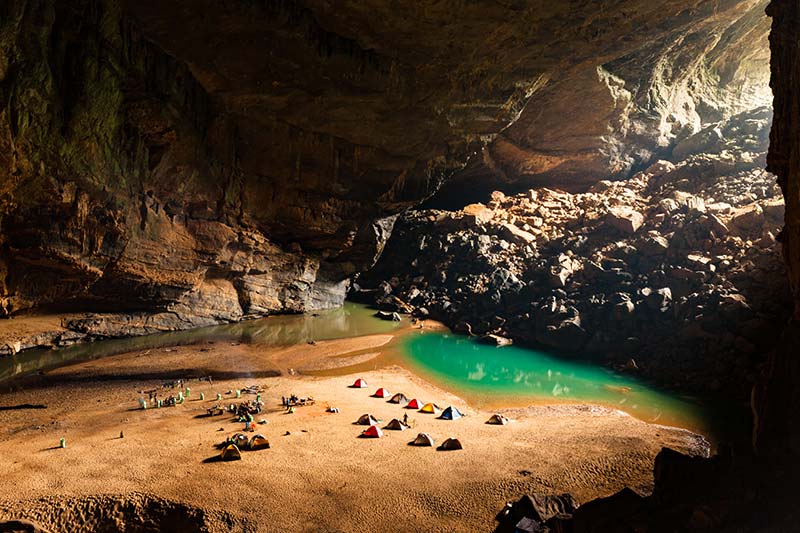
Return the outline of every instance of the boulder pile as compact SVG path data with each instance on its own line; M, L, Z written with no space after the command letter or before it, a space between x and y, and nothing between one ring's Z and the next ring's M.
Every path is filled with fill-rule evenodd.
M786 279L778 241L783 222L783 201L773 176L762 170L770 117L753 113L740 116L692 135L675 148L675 162L659 161L624 181L600 181L584 193L572 194L545 187L510 196L496 190L485 204L471 204L458 211L423 210L407 212L399 221L379 263L355 282L352 298L373 303L386 312L409 312L418 318L433 317L461 332L479 336L501 346L508 339L551 349L557 353L590 356L629 371L642 373L665 384L704 391L725 389L744 395L755 378L759 364L789 314Z

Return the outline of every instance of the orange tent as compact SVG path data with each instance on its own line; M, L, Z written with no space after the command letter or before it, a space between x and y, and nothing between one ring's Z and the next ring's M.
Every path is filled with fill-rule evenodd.
M389 397L390 393L387 389L382 387L383 388L380 388L375 392L373 396L376 397L380 398L384 398Z
M367 382L363 379L359 378L355 380L355 382L350 386L353 388L364 388L367 386Z
M383 436L383 433L380 428L376 425L369 426L369 428L362 432L362 437L369 438L379 438Z
M406 408L414 409L418 409L422 407L422 402L416 399L412 399L407 405Z

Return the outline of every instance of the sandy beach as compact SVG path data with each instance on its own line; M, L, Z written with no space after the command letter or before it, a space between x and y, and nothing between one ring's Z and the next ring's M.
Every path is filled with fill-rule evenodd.
M55 531L72 531L114 519L124 520L155 505L152 499L165 499L192 508L208 531L493 531L495 515L505 503L529 492L556 493L571 492L580 501L610 494L626 486L645 493L651 488L653 459L662 447L697 453L703 441L688 431L644 423L620 412L595 406L571 405L536 406L503 410L513 422L504 427L485 424L492 413L480 411L399 366L363 371L364 364L385 350L393 335L372 335L282 348L269 348L221 342L135 352L64 367L19 382L15 391L0 395L0 453L3 458L3 482L0 486L0 519L27 518ZM215 446L244 427L230 415L203 417L220 391L226 404L242 401L225 392L253 385L262 386L266 410L255 418L269 421L255 427L270 440L271 449L243 453L241 462L207 462L220 453ZM454 405L468 416L456 421L443 420L370 396L379 386L443 406ZM139 392L182 377L191 391L188 401L176 407L139 409ZM362 439L355 419L368 412L386 423L407 413L413 427L407 431L385 431L382 439ZM438 444L451 435L460 439L465 449L447 452L407 445L420 432L430 433ZM316 403L287 414L280 406L281 396L313 397ZM307 375L304 370L338 369L331 376ZM362 390L347 387L359 376L370 384ZM113 509L96 498L113 498ZM338 406L340 413L326 413L326 406ZM362 371L350 374L346 370L355 363ZM196 378L212 375L214 384ZM57 447L64 436L67 448Z

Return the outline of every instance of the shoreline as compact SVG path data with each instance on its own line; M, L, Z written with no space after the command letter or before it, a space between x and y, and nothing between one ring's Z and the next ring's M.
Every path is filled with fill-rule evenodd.
M194 507L227 512L258 524L256 530L305 530L311 520L350 531L370 515L378 528L489 531L494 528L493 516L506 502L529 492L573 492L580 501L611 494L626 485L645 493L652 485L652 461L663 445L688 453L705 454L701 441L685 430L648 424L623 413L596 407L541 406L506 410L514 422L505 427L484 424L491 412L474 408L457 396L398 366L334 377L284 373L281 368L299 368L298 362L319 362L356 352L383 351L391 343L375 335L278 349L219 342L204 346L207 352L191 346L123 354L63 367L35 377L24 391L0 394L2 405L46 404L48 409L0 410L0 452L8 459L7 480L0 489L0 519L12 516L35 519L62 511L25 510L26 503L50 494L60 502L103 494L125 498L132 492L149 494ZM216 392L254 384L263 386L269 424L257 425L273 446L268 450L245 453L242 462L202 464L218 452L214 445L242 427L227 417L200 418ZM171 375L215 375L213 385L191 379L192 400L175 408L139 410L136 391L159 385ZM454 405L469 415L457 421L445 421L369 397L379 385L443 405ZM357 439L363 427L351 423L364 412L371 412L385 423L408 412L415 426L410 432L386 431L384 439ZM443 452L406 446L418 431L430 432L438 442L451 435L463 440L464 451ZM316 397L316 404L285 416L277 405L284 394ZM347 387L359 375L371 384L366 390ZM323 412L327 404L335 404L342 412L333 415ZM67 449L53 449L62 435L67 437ZM288 506L282 496L290 494L300 502ZM225 403L237 401L224 394ZM407 510L397 519L397 509ZM206 401L196 398L203 391Z

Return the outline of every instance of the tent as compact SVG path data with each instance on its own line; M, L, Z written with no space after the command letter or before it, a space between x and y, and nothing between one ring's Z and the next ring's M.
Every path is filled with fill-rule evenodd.
M370 427L362 432L361 436L367 438L379 438L383 436L383 433L380 428L376 425L371 425Z
M427 403L419 410L424 413L436 414L440 413L438 408L435 404L431 403Z
M456 408L449 405L442 413L440 417L441 419L450 420L455 420L460 418L464 415Z
M364 379L360 378L359 378L355 380L355 381L351 386L351 388L363 388L367 387L367 383Z
M269 441L261 434L255 434L249 443L249 450L257 450L270 448Z
M459 450L463 449L461 442L457 439L452 437L447 439L439 446L438 450Z
M402 431L407 429L410 427L397 419L392 419L385 427L384 429L394 430L398 430Z
M219 458L223 461L241 460L241 454L239 448L234 444L228 444L222 451Z
M487 424L500 425L505 425L509 423L509 419L506 417L500 414L493 414L487 422Z
M434 446L435 443L432 437L426 433L419 433L415 440L411 444L415 446Z
M374 394L373 396L376 397L381 398L385 398L389 396L390 392L385 388L379 388Z
M364 414L358 419L357 424L360 425L374 425L378 423L377 419L376 419L370 414Z
M245 434L241 433L237 433L228 439L228 443L233 444L239 447L240 450L247 447L249 439Z
M406 408L415 409L420 409L422 406L422 402L416 399L412 399L406 406Z
M397 393L388 401L391 403L397 404L404 403L408 402L408 398L402 393Z

